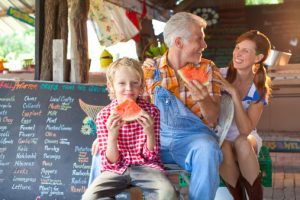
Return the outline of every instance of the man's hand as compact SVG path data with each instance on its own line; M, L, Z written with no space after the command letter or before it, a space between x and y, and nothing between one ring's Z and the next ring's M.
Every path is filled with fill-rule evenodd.
M194 101L200 102L208 98L209 97L209 93L207 87L202 84L196 80L194 80L192 81L186 82L185 85L188 89L190 92L192 96L191 96Z
M195 80L185 83L186 88L187 87L191 94L192 99L198 103L199 103L201 110L202 116L206 119L208 124L210 127L214 127L216 125L219 114L220 106L220 97L218 96L210 96L207 87Z

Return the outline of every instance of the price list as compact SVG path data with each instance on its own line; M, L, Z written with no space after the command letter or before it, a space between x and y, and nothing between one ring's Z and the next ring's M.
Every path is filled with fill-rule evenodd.
M79 99L91 105L107 105L109 101L105 87L92 85L74 84L66 84L47 82L32 81L24 82L6 81L0 80L0 199L79 199L87 187L89 177L91 161L91 145L96 136L82 133L81 129L83 124L83 120L89 115L79 104Z

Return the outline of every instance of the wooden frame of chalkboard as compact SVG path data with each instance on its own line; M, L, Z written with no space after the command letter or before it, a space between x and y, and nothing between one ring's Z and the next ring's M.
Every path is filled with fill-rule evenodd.
M88 184L91 160L91 145L96 136L96 127L94 123L94 119L100 107L108 104L109 100L105 86L35 81L22 81L0 80L0 200L23 199L31 200L40 199L80 199ZM89 104L94 105L100 106L89 106Z

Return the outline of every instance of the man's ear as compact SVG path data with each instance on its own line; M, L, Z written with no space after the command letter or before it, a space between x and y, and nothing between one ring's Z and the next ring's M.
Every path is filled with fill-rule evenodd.
M258 54L255 59L255 63L259 63L264 57L264 55L262 54Z
M183 44L183 41L181 37L176 37L174 43L177 48L182 48Z

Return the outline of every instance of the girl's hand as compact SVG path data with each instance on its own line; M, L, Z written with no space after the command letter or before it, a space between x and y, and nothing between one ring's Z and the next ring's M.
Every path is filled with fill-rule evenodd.
M154 122L152 118L147 112L143 111L142 112L141 116L137 119L138 123L143 127L144 131L145 132L147 136L153 136L154 132Z
M109 134L108 132L108 138L111 139L116 140L119 134L119 131L121 127L124 123L121 119L121 118L116 112L112 111L110 116L108 118L106 124Z

